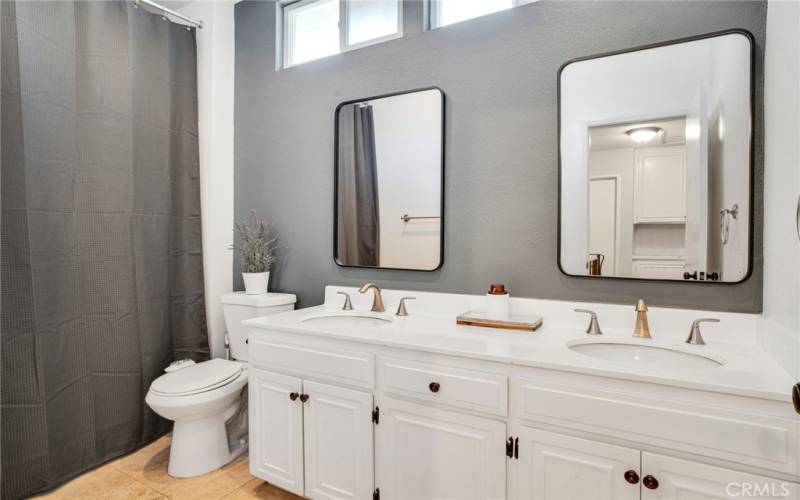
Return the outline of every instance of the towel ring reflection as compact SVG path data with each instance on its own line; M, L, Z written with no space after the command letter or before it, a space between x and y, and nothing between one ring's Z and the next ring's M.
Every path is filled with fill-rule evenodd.
M407 214L404 214L400 219L405 222L408 222L412 220L421 219L438 219L441 217L439 216L411 216Z
M724 209L720 210L720 235L723 246L728 243L730 236L731 219L736 220L738 217L738 213L739 209L738 204L734 204L730 209Z
M800 195L798 195L798 197L796 207L796 229L798 240L800 240Z

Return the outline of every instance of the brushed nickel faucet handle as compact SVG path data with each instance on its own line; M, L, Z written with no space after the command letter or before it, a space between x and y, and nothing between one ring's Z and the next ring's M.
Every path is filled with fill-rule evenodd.
M575 312L582 313L590 314L590 320L589 325L587 328L586 333L592 335L600 335L602 334L596 313L591 310L578 308L574 310Z
M402 297L400 300L398 308L396 314L396 316L409 316L405 303L406 300L413 300L417 298L408 296L406 297Z
M372 283L367 283L362 286L358 291L363 294L372 289L374 293L372 306L371 311L374 312L385 312L385 307L382 299L381 290L376 284Z
M717 323L721 320L714 318L701 318L693 321L690 333L685 342L689 344L696 345L705 345L705 342L701 334L700 327L700 323L707 322L712 322Z
M352 302L348 293L342 291L338 291L337 294L344 295L345 299L342 309L343 310L345 311L349 311L353 310Z

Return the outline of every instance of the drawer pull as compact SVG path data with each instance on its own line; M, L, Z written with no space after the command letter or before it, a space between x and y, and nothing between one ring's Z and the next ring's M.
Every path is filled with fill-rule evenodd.
M297 400L300 395L296 392L293 392L289 394L289 398L293 401Z
M653 490L657 489L659 485L659 483L657 479L651 475L646 475L642 480L642 484L647 488Z
M440 384L436 382L432 382L429 384L429 388L431 392L436 393L438 392L440 388Z
M639 476L636 471L632 470L629 470L625 472L624 477L627 482L631 484L637 484L639 481Z
M304 403L308 401L309 397L309 395L307 394L301 394L299 397L301 402Z

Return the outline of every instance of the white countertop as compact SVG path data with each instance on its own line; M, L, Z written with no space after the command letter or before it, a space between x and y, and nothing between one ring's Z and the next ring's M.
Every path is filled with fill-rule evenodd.
M624 379L780 401L791 401L791 389L795 382L754 340L734 336L729 340L716 335L707 335L707 346L690 346L673 333L659 338L659 330L651 328L653 339L636 339L620 328L606 328L602 337L587 335L579 328L548 321L546 313L543 326L534 333L525 333L456 325L454 315L414 313L407 317L398 317L388 312L381 314L393 321L384 325L345 328L302 321L311 317L341 313L340 309L325 305L244 321L246 326L449 355L526 366ZM616 362L587 356L568 349L567 341L586 338L618 339L660 346L675 346L686 352L696 351L724 359L724 366L698 369L640 366L636 363ZM372 314L357 305L355 313Z

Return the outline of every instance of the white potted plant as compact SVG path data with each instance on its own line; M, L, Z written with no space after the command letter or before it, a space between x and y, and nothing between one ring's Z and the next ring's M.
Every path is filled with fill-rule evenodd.
M240 224L236 222L235 226L239 234L240 244L234 246L240 255L241 268L246 294L262 294L267 292L270 270L275 260L274 254L276 238L272 236L272 229L271 224L257 218L255 210L251 210L249 220Z

